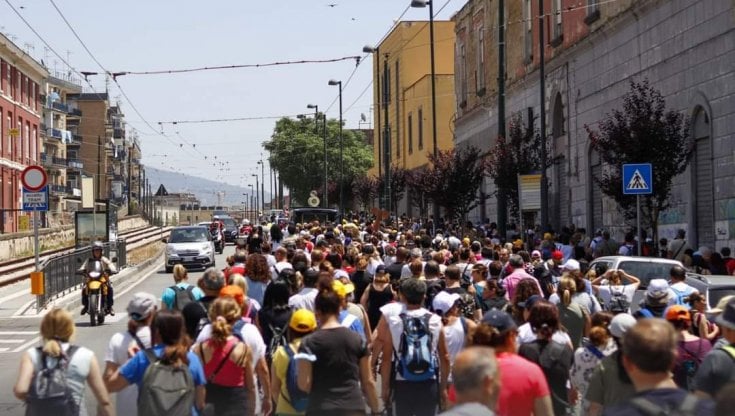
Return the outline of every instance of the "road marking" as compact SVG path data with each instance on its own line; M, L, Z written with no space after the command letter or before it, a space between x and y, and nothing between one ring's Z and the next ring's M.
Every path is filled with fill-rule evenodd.
M37 343L41 340L41 337L36 337L24 344L14 349L12 352L16 353L27 349L32 345L36 344Z
M31 296L29 292L28 293L27 288L26 288L13 294L5 296L1 298L0 299L0 304L17 298L26 295Z
M21 343L25 341L24 339L2 339L4 340L0 340L0 344L17 344Z
M5 335L36 335L40 332L38 331L0 331L0 336Z
M8 352L9 350L9 348L5 347L0 347L0 353L4 352Z

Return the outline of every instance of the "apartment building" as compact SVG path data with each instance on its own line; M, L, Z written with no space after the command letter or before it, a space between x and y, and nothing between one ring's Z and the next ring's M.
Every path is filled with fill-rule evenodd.
M369 175L382 177L386 172L388 164L410 170L425 167L429 162L428 155L434 152L433 133L430 45L429 21L403 21L396 24L394 28L378 46L373 56L374 113L373 111L375 136L373 143L374 166L369 170ZM435 40L436 132L438 151L453 148L453 122L455 111L454 76L454 21L434 21ZM405 196L401 201L395 201L398 212L410 215L415 208L411 206L410 199Z
M40 144L39 131L41 122L42 106L40 98L44 78L48 77L48 71L39 63L19 48L4 35L0 34L0 232L18 232L22 203L22 187L19 174L28 166L40 164Z
M735 244L735 92L735 44L733 40L735 4L728 0L620 0L609 2L594 0L544 0L545 97L540 99L538 2L534 0L506 1L506 124L516 114L526 123L540 127L540 110L543 103L546 116L546 136L557 163L548 170L550 221L555 229L571 224L589 229L608 228L620 236L626 225L615 202L604 196L593 180L605 170L599 156L590 147L585 125L595 126L612 109L621 107L623 95L629 91L629 81L647 79L665 97L668 108L685 114L691 124L690 131L694 154L687 172L675 178L671 196L672 207L660 215L660 237L671 237L678 228L686 229L690 246L706 245L716 247ZM456 26L457 94L456 145L473 144L488 151L497 138L498 0L471 0L452 18ZM493 222L497 216L496 203L491 198L473 212L471 219L489 218ZM488 177L481 191L489 195L495 191L492 182Z

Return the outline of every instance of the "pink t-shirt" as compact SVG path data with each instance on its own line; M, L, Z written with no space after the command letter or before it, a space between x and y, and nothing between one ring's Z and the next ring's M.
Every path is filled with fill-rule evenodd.
M496 412L498 416L529 416L533 414L535 399L551 395L546 379L540 367L536 364L516 354L510 353L498 353L497 358L499 367L501 383Z

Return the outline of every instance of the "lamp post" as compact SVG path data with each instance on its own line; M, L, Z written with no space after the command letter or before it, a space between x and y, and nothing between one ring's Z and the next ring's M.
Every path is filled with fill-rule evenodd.
M546 127L545 98L546 93L545 88L544 46L545 48L544 33L544 17L543 0L538 0L539 12L539 55L540 61L539 65L540 101L540 134L541 144L540 155L541 171L540 218L542 231L547 230L548 220L548 189L547 166Z
M378 100L379 105L384 105L383 100L381 97L381 87L379 71L380 71L380 55L378 46L373 46L367 45L363 47L363 52L374 54L376 62L375 69L375 82ZM382 177L382 146L380 129L381 121L381 114L379 108L376 111L376 129L373 131L377 132L377 143L378 173L378 177Z
M253 185L251 184L246 185L250 188L250 202L248 206L249 208L248 212L250 212L252 210L253 206ZM251 214L247 215L250 216L250 215Z
M389 99L386 86L390 81L386 79L384 85L383 93L380 99L381 104L384 114L383 138L382 142L383 146L380 150L380 140L378 140L379 146L379 176L380 178L381 162L380 152L383 152L383 159L384 167L382 167L384 184L383 194L385 203L385 208L389 213L389 217L392 211L391 188L391 138L388 111L388 105ZM372 51L376 56L379 61L379 48L375 47L365 46L362 50L367 53ZM384 63L384 74L388 73L388 55L386 52ZM383 199L382 197L379 204L383 205ZM377 111L378 117L380 116L380 111ZM378 123L380 123L380 118L378 118Z
M340 219L344 218L344 206L343 183L343 170L344 166L343 149L343 114L342 91L342 81L338 81L333 79L328 81L328 85L333 86L338 86L339 90L339 130L340 152L339 186L339 205Z
M261 202L260 200L262 212L265 212L265 206L264 185L264 163L262 159L262 153L261 155L261 159L257 162L261 167L261 179L260 183L261 197Z
M433 0L412 0L410 6L416 8L421 8L429 6L430 51L431 81L432 116L432 129L433 151L433 156L436 158L438 152L437 141L437 134L436 101L435 74L435 59L434 24ZM439 209L438 205L434 204L434 221L438 221Z
M324 155L323 166L324 183L323 202L324 208L328 208L328 170L327 147L327 125L326 114L323 114L323 131L324 135L323 140ZM308 104L306 108L315 110L315 127L318 135L318 126L319 116L318 105L312 104Z
M260 205L258 189L260 188L259 183L259 179L257 174L251 174L252 177L255 177L256 181L255 190L255 202L256 220L257 222L258 216L258 212Z

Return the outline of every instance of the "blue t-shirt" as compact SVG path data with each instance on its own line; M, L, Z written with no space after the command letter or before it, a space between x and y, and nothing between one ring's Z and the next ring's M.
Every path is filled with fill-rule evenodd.
M162 301L166 306L167 309L173 309L175 305L174 305L176 293L174 291L171 287L167 287L164 291L162 297ZM198 287L194 287L192 291L193 296L195 301L200 299L204 297L204 293ZM182 289L187 289L191 284L185 282L181 282L174 285Z
M140 351L124 364L120 369L120 374L131 384L137 384L139 391L142 387L143 377L150 363L144 351ZM189 361L188 367L193 379L195 386L201 386L206 384L206 379L203 368L198 356L194 353L190 351L186 353ZM165 347L162 343L153 347L153 351L157 358L161 356ZM199 414L194 407L193 414L196 416Z
M348 327L351 331L356 332L365 342L365 333L364 328L361 321L357 318L353 316L352 322ZM346 310L342 310L339 315L339 321L341 324L348 315L352 315Z

